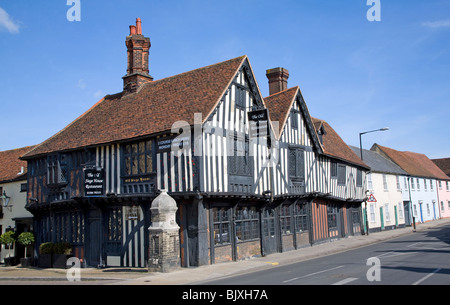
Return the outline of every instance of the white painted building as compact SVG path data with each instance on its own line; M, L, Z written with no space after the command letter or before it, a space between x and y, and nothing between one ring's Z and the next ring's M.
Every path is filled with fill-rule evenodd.
M368 197L367 206L363 206L367 219L367 223L369 227L369 232L374 232L396 228L405 226L405 215L404 200L402 196L402 178L408 174L393 162L376 152L363 149L363 161L370 166L371 170L367 175L367 183ZM358 147L350 146L357 155L360 155L360 150Z
M26 162L19 160L20 156L29 151L33 147L25 147L23 148L0 152L0 194L2 198L0 200L1 205L0 210L0 235L8 231L12 230L19 234L25 231L30 231L32 226L32 214L25 209L27 194L27 173ZM0 253L0 263L4 263L4 257L23 256L22 250L25 249L19 245L15 244L11 247L1 244ZM32 253L30 250L28 253Z
M409 174L409 177L402 177L400 182L402 186L403 200L406 203L404 208L409 210L411 216L411 222L422 223L438 219L440 218L437 181L438 177L431 167L432 161L422 154L411 152L400 151L374 144L371 150L379 153L393 161Z

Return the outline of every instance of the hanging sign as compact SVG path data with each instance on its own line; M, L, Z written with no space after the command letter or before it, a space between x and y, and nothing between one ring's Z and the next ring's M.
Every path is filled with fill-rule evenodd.
M269 117L267 109L263 109L259 110L248 112L249 128L249 133L251 138L261 137L265 137L270 136L268 124Z
M87 197L93 197L104 196L104 174L103 170L91 169L85 169L84 172L85 179L84 183L85 195Z

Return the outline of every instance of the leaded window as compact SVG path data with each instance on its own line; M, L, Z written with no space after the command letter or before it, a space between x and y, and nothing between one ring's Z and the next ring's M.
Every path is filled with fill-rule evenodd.
M307 204L305 203L298 203L294 205L294 215L296 227L296 232L304 232L308 231L308 222L307 224L308 219L308 215Z
M152 140L143 141L124 145L124 175L129 176L147 174L153 172L152 155Z
M256 207L247 207L243 206L245 207L240 207L236 208L235 217L236 234L236 238L238 242L252 240L260 238L259 227L259 216Z
M346 166L344 165L338 164L337 169L337 181L339 185L345 185L346 183Z
M122 225L123 219L123 211L122 207L112 207L108 209L107 230L106 238L107 250L109 254L115 254L117 255L121 253L122 244L123 224Z
M229 208L214 208L213 211L214 243L216 245L225 245L231 243L230 234L230 225Z
M230 175L245 176L251 176L252 171L251 160L249 152L249 141L247 137L243 137L237 136L239 137L233 137L231 143L229 143L233 149L230 153L228 159L228 170Z
M281 227L281 231L283 235L291 234L292 232L291 209L290 205L283 205L281 206L280 219Z
M327 206L328 222L328 228L330 229L328 230L337 228L337 217L338 209L336 205L330 204Z
M59 155L55 154L53 155L49 155L47 159L47 184L58 184L67 182L68 170L68 159L67 155L63 154Z

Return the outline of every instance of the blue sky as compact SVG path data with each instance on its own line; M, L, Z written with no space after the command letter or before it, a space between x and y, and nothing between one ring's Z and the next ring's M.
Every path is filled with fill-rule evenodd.
M283 67L290 71L289 86L300 86L311 115L326 120L348 144L359 146L359 133L388 126L390 131L367 134L363 138L363 148L370 148L374 142L396 149L423 153L432 158L450 157L450 0L381 0L381 21L368 22L366 15L370 7L365 0L279 0L275 1L253 0L226 1L208 0L163 1L145 0L81 0L81 22L68 22L66 15L70 7L65 0L30 1L26 0L0 0L0 151L40 143L62 129L107 94L122 91L122 78L126 73L126 55L125 38L137 16L143 20L143 34L151 38L150 73L156 80L242 55L248 55L263 96L269 95L265 69Z

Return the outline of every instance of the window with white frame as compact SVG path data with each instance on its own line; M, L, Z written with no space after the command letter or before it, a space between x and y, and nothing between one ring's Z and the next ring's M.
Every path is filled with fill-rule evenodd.
M444 201L441 201L441 211L444 211Z
M426 204L427 210L427 215L430 216L431 215L430 204L428 203Z
M404 177L404 187L407 191L408 188L408 184L407 179L408 178Z
M420 183L419 178L416 179L417 185L417 190L420 190Z
M411 190L415 190L415 187L414 178L411 178Z
M401 191L400 178L399 176L396 176L396 179L397 191Z
M368 190L373 190L372 174L370 173L369 172L367 176L368 186Z
M424 185L424 190L427 191L427 180L425 179L423 179Z
M371 222L375 222L375 204L373 203L371 203L369 207L370 211L370 220Z
M390 220L389 205L387 202L385 205L385 219L388 223Z
M430 179L430 190L433 191L434 190L433 187L433 180Z
M383 176L383 187L384 191L388 191L388 188L387 177L384 173Z

